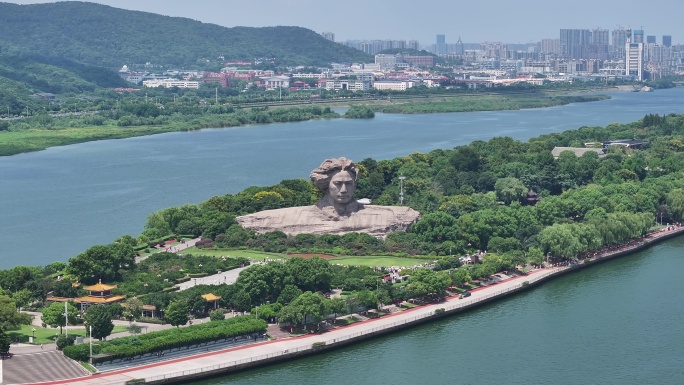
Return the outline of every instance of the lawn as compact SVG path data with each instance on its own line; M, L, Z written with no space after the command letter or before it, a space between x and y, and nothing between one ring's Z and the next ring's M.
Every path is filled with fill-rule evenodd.
M254 261L262 261L267 258L274 259L279 259L288 258L288 256L283 254L270 253L250 250L230 249L199 249L196 247L192 247L182 251L181 254L205 255L219 257L223 256L230 257L241 257L248 258Z
M327 260L330 262L345 265L380 267L399 266L408 267L428 262L427 260L423 259L401 257L387 256L342 256Z
M325 258L331 263L335 264L361 266L381 267L398 266L410 267L432 261L438 257L417 257L413 258L409 257L381 256L338 256L333 258ZM239 257L249 258L253 261L263 261L267 258L274 260L283 260L294 257L289 255L256 251L252 250L228 249L200 249L193 247L183 251L183 253L198 255L206 255L218 257L222 256Z
M30 336L35 335L34 344L45 344L54 343L59 333L59 328L45 328L28 325L22 325L20 330L10 331L7 332L13 342L17 340L23 343L28 343ZM71 335L82 336L86 335L85 327L81 328L75 329L69 329L68 332ZM111 334L126 331L126 326L115 326ZM35 333L34 335L31 328L35 327Z

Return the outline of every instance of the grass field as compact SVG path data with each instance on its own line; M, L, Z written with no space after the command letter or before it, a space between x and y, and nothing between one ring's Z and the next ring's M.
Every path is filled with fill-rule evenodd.
M408 267L428 262L424 259L406 258L402 257L384 256L342 256L332 259L328 259L329 262L345 265L378 267L401 266Z
M18 340L19 342L28 343L30 336L35 335L35 337L34 344L45 344L54 343L59 334L60 328L47 328L37 327L29 325L22 325L20 330L10 331L7 332L13 342ZM84 336L86 335L85 327L74 329L68 329L69 335ZM112 333L116 333L126 331L126 326L115 326ZM31 329L35 327L35 334Z
M56 146L60 146L97 140L116 139L157 134L176 130L171 128L153 127L137 127L125 128L114 126L105 126L101 127L95 127L73 128L49 130L47 129L32 129L28 130L4 132L0 133L0 156L6 156L26 152L37 151Z
M199 249L195 247L191 247L182 251L183 254L204 255L219 257L223 256L230 257L241 257L248 258L254 261L263 261L267 258L276 259L288 258L289 256L282 254L262 252L250 250L228 249Z
M346 265L379 267L398 266L412 266L432 261L432 258L411 258L388 256L339 256L334 258L326 258L330 263ZM248 250L226 249L222 250L200 249L193 247L182 252L199 255L241 257L249 258L253 261L263 261L267 258L273 260L293 258L293 256L284 254L270 253Z

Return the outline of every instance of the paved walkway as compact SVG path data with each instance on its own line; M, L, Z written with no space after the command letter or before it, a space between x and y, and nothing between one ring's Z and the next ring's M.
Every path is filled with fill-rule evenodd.
M476 305L480 302L503 296L524 286L524 282L533 283L565 270L572 269L574 265L534 270L526 275L505 279L490 285L472 290L472 296L466 299L452 297L441 303L422 306L391 314L377 319L373 319L329 330L320 334L312 334L298 337L273 340L242 347L228 349L131 368L66 380L51 381L44 384L72 384L77 385L122 384L133 379L145 379L149 382L181 377L186 375L213 371L225 368L238 367L258 361L265 361L301 352L312 351L315 343L320 343L329 346L342 343L360 336L381 333L409 323L433 317L438 309L454 311ZM596 256L596 260L619 254L629 252L640 247L640 242L633 245L621 247ZM669 230L656 233L646 238L654 240L671 236L684 232L684 228L679 227Z
M233 269L216 274L207 276L200 278L194 278L182 283L175 285L175 286L179 287L181 291L197 285L208 285L231 284L236 282L241 271L242 271L250 267L251 265L234 269ZM257 263L253 263L252 265L259 264Z
M384 329L396 327L419 319L432 317L438 308L452 309L470 306L479 301L503 294L521 286L523 281L531 281L543 278L564 268L560 268L536 270L525 276L519 276L485 287L472 290L472 296L466 300L453 297L441 303L417 307L382 317L333 329L321 334L313 334L299 337L274 340L237 348L229 349L122 370L65 381L53 381L48 384L96 385L101 384L123 384L131 379L144 378L148 381L152 381L181 376L191 372L195 373L253 362L304 351L311 350L314 343L321 342L330 345L343 342L362 335L376 333Z

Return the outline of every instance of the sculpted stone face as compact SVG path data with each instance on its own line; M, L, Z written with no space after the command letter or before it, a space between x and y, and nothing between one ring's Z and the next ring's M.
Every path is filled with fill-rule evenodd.
M350 203L352 199L355 189L355 181L348 171L339 171L331 179L328 188L328 196L331 202L343 205Z
M346 234L352 232L363 232L382 239L389 233L396 231L406 231L420 218L420 213L408 207L402 206L380 206L360 203L353 199L359 171L356 165L349 159L342 157L325 159L320 167L313 170L310 175L311 181L324 194L314 205L267 210L238 217L237 222L245 228L261 233L273 231L281 231L289 235L306 234Z

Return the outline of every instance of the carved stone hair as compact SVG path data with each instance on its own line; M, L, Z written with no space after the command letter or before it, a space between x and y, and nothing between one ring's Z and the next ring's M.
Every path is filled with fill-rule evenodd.
M357 183L358 175L358 169L354 162L344 157L339 158L331 158L327 159L317 168L311 172L310 177L316 187L323 192L327 193L330 181L335 174L340 171L348 171L355 184Z

